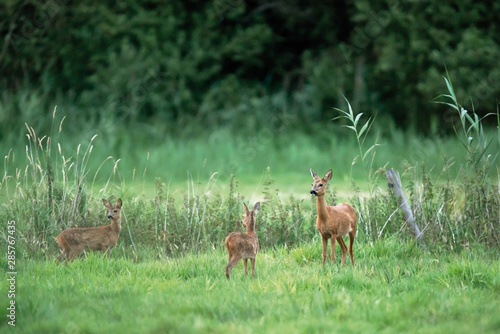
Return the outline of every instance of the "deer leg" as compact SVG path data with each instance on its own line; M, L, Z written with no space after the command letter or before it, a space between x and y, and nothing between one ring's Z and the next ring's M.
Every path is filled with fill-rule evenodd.
M231 271L238 262L239 262L240 258L236 257L230 257L228 263L228 265L226 267L226 276L229 281Z
M345 259L347 252L347 248L344 241L343 241L342 237L337 237L337 240L341 248L342 254L341 261L341 265L343 268Z
M335 245L336 235L333 235L331 239L331 261L333 267L334 265L335 249Z
M230 268L231 261L231 257L229 254L228 259L228 263L226 267L225 266L225 271L227 279L229 280L230 276L229 274L232 268L231 266Z
M74 258L75 260L76 254L76 253L70 250L71 251L68 251L67 259L69 262L73 262Z
M244 270L245 276L249 276L248 275L247 265L248 259L244 258L246 259L243 259Z
M66 251L62 250L61 249L61 254L59 255L57 259L59 262L63 262L66 258L67 260L67 255Z
M69 248L68 253L69 251L68 259L69 257L70 262L71 262L83 253L86 252L86 248L85 245L79 244L80 245L75 245Z
M328 239L322 236L322 241L323 245L322 256L323 270L325 266L326 255L328 242Z
M102 253L107 255L107 258L110 259L112 247L107 248L103 246L101 249Z
M255 277L255 263L256 259L254 258L252 258L250 259L251 263L252 277Z
M355 234L355 232L353 231L349 233L349 251L352 264L353 268L354 267L353 250L352 250Z

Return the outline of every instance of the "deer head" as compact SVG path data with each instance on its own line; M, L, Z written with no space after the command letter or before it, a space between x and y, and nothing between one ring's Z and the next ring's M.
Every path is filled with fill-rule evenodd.
M327 171L324 177L320 178L311 168L310 171L314 181L312 184L312 189L310 190L310 194L317 196L322 196L325 194L328 181L332 178L332 170Z
M117 202L116 206L114 206L109 202L107 200L103 199L102 200L104 204L108 210L108 216L107 214L108 219L113 219L120 218L121 216L121 212L122 202L120 197Z
M245 203L243 203L244 209L244 214L241 223L246 227L247 231L254 231L256 214L257 214L260 209L260 202L257 202L254 206L253 210L251 212L248 208Z

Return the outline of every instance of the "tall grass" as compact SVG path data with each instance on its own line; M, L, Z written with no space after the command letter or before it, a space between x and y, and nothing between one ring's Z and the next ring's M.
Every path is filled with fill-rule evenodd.
M123 227L118 255L140 260L152 255L158 258L223 249L223 241L229 232L241 229L242 204L262 200L262 210L257 219L256 228L263 249L281 246L292 247L315 240L317 234L314 227L315 206L307 194L310 181L309 167L326 170L333 167L334 179L331 184L329 205L341 200L353 203L358 213L359 226L356 242L365 243L389 238L408 238L396 202L381 179L384 165L401 169L404 184L410 197L416 221L424 232L427 244L434 248L461 249L477 241L492 246L500 246L500 196L494 166L499 166L494 159L500 143L489 139L492 133L482 128L480 119L455 105L463 122L464 136L454 139L423 139L394 131L391 139L368 136L373 121L369 120L361 126L360 118L351 108L342 114L351 122L350 129L355 131L355 138L320 133L310 136L283 131L279 133L258 133L250 137L240 137L223 130L210 135L208 139L194 138L169 139L157 145L134 142L134 130L109 137L100 132L74 136L64 132L64 124L70 120L53 111L51 133L40 136L32 127L26 125L24 160L19 155L19 148L9 149L4 161L4 171L0 186L0 195L3 199L0 214L2 228L0 236L5 239L5 223L10 220L16 220L20 239L18 244L26 258L56 255L58 251L53 238L65 228L77 226L104 225L104 211L100 198L123 198ZM344 131L334 124L326 127L339 132ZM451 92L444 97L454 97L452 86L447 84ZM356 154L363 163L356 167ZM375 141L366 150L365 141Z
M106 158L98 168L92 171L93 175L88 175L92 172L88 165L92 155L94 136L85 145L79 144L76 148L76 152L69 152L64 149L62 143L58 140L62 130L64 116L58 125L54 124L56 120L56 108L52 116L53 126L52 135L39 137L33 128L26 124L27 134L27 143L25 152L26 164L22 169L10 162L16 158L11 150L5 157L4 164L4 172L0 189L4 200L1 213L2 218L16 221L20 239L18 245L29 254L44 254L48 249L52 249L53 237L64 228L87 225L98 220L98 210L89 210L88 205L93 198L89 189L94 187L94 181L101 171L101 167L113 157ZM107 192L111 175L99 192L104 196L108 196ZM116 172L118 160L114 162L113 172ZM10 170L11 164L14 170Z
M445 183L433 180L422 163L421 167L409 166L406 171L413 175L408 186L416 221L420 223L428 238L433 243L445 244L451 248L466 246L473 240L500 246L500 216L499 212L500 198L500 187L492 186L491 170L499 154L498 144L493 150L489 150L496 139L485 132L481 121L486 117L496 115L491 113L480 119L474 111L470 113L459 104L449 77L444 79L449 93L438 96L450 99L453 103L438 101L453 108L458 114L462 130L460 134L455 127L456 139L465 149L465 164L461 165L454 182L450 181L451 158L444 164L442 171L446 179ZM395 225L387 226L392 217L400 218L398 209L393 210L393 205L387 204L395 201L386 194L374 194L374 187L370 186L370 197L366 199L359 197L355 198L356 206L361 209L359 218L363 223L365 235L378 238L387 233L391 235L399 231L394 230ZM374 171L373 166L376 150L379 145L377 141L363 152L363 144L372 126L371 118L361 126L360 121L362 114L355 115L347 99L348 111L337 109L342 115L334 119L345 118L351 123L344 126L352 130L358 143L359 153L353 163L359 158L366 169L369 181L373 185L372 175L375 175L382 170ZM497 110L499 125L497 130L500 136L500 115ZM371 163L367 158L371 155ZM387 220L381 225L386 216Z

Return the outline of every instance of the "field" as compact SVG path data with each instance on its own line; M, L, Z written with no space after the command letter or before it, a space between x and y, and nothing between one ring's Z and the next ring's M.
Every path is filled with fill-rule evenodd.
M498 18L499 2L393 1L282 1L94 2L0 1L0 30L4 36L0 58L0 152L3 158L0 175L0 332L40 333L500 333L500 83ZM355 266L340 267L340 246L336 252L336 265L322 266L322 245L315 218L328 216L318 197L331 206L346 202L356 210ZM227 258L224 240L232 232L245 232L243 207L261 203L254 222L259 241L256 278L245 277L241 263L233 270L230 282L224 277ZM70 259L85 246L104 251L108 245L114 246L110 257L87 251L72 263L57 263L61 251L57 239ZM354 213L349 209L349 230L328 226L323 236L352 230ZM398 182L386 181L386 172L401 178L402 197Z
M280 248L263 250L257 257L257 278L244 277L241 262L233 271L229 283L225 277L226 253L218 249L211 252L160 261L153 260L136 263L132 258L113 256L111 260L99 255L90 254L68 266L57 265L53 260L23 262L18 268L17 333L98 333L115 332L138 333L228 333L293 333L316 332L383 333L497 333L500 329L498 313L500 306L500 266L498 250L487 250L479 244L461 252L437 254L423 251L412 243L392 238L371 244L355 244L355 269L348 264L341 269L338 257L334 268L328 262L324 272L321 266L321 247L319 242L308 243L294 249ZM6 275L2 272L2 287L6 285ZM5 319L1 324L2 332L7 327Z
M498 155L500 140L499 131L483 129L479 121L464 119L464 133L453 137L422 137L397 131L385 136L361 136L361 125L350 120L356 136L334 127L335 132L313 136L291 130L273 134L261 132L245 136L222 130L211 133L208 137L184 138L166 137L163 142L132 141L142 133L132 130L114 135L103 133L66 134L54 112L52 134L38 134L28 125L26 146L1 147L6 152L0 189L2 226L0 237L8 255L1 260L2 292L6 296L5 310L15 301L16 328L9 325L5 317L0 328L26 333L173 332L224 332L263 333L339 331L371 333L470 333L494 333L499 331L500 253L500 204ZM326 196L327 204L350 202L358 212L358 226L354 248L356 267L339 267L340 250L337 246L336 266L321 267L321 247L315 227L316 211L315 199L309 195L312 167L322 176L330 167L335 171ZM123 201L122 233L110 259L91 253L66 266L55 263L59 249L54 239L65 227L105 225L101 198ZM227 257L223 242L229 232L241 230L242 203L253 205L257 200L263 203L255 224L261 248L257 261L257 279L245 278L241 263L233 270L231 282L227 282L224 273ZM416 246L384 177L384 170L393 167L399 170L416 221L425 236L426 249ZM8 279L14 269L17 273L14 286Z

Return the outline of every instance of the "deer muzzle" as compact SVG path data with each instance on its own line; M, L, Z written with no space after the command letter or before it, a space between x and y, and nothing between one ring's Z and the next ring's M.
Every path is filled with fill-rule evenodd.
M310 191L310 194L315 195L317 195L317 193L314 189Z

